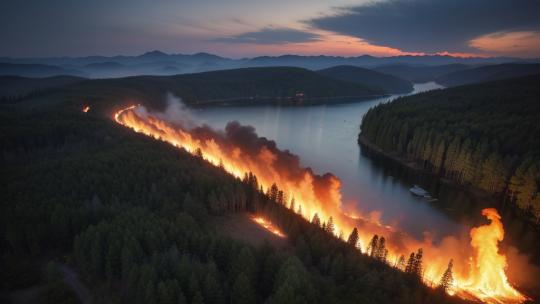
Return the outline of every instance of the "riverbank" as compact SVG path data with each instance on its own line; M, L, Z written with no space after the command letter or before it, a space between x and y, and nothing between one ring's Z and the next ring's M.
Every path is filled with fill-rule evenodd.
M374 153L406 168L422 174L428 175L435 178L442 183L459 189L468 193L469 194L474 196L479 199L494 199L503 202L503 198L502 197L477 188L470 185L466 185L460 184L450 179L443 177L424 168L416 161L411 159L407 159L399 156L398 155L385 152L377 146L369 141L363 136L359 134L358 139L358 144L367 149L371 152Z
M380 94L382 95L345 96L323 97L315 97L299 99L292 97L242 97L221 99L203 100L188 104L190 107L197 108L212 106L255 106L266 105L293 106L305 106L327 104L343 104L370 101L374 99L383 98L391 96L387 94Z

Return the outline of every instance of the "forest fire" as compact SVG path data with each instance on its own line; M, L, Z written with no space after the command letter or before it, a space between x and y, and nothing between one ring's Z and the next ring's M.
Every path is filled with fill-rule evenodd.
M282 232L270 222L262 217L258 216L256 217L252 217L252 220L267 230L276 235L282 238L284 238L287 236Z
M490 208L482 210L482 214L489 219L489 224L474 228L470 232L471 240L471 244L475 252L473 259L469 280L460 287L470 292L482 300L489 302L498 303L513 302L517 303L525 301L527 298L521 294L509 284L505 271L507 267L506 257L499 253L498 243L504 239L504 231L503 226L500 220L501 218L496 209Z
M403 271L412 272L408 264L406 268L403 259L413 252L410 257L418 259L423 258L425 262L414 270L427 284L436 287L442 284L440 279L446 277L445 289L450 293L466 298L472 298L491 303L521 303L528 299L511 286L505 273L507 265L506 257L499 252L498 244L504 238L504 231L499 215L495 209L485 209L482 214L490 220L489 224L472 229L470 233L470 245L468 238L450 237L437 245L425 240L418 240L388 225L383 225L377 220L372 220L370 216L354 212L354 216L344 213L341 209L340 179L331 174L317 175L309 168L301 168L299 157L287 151L279 150L274 142L257 135L252 127L241 125L237 122L230 122L223 131L218 132L207 126L186 127L180 122L169 122L161 113L149 113L143 106L131 106L114 113L114 121L135 131L184 149L223 169L236 177L241 178L246 174L251 173L256 176L261 187L266 191L274 185L281 190L277 200L310 221L317 221L330 232L345 239L350 232L358 228L357 246L365 253L372 255L377 251L377 258ZM254 217L255 222L280 237L286 237L283 233L264 218ZM374 241L373 235L384 235L388 240L383 237ZM455 265L448 263L451 259L455 259ZM449 271L453 272L452 276L447 275Z

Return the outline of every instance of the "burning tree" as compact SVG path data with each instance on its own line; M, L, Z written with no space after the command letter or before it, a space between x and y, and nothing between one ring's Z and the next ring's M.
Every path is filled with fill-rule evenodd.
M358 243L359 237L357 228L355 227L349 236L347 240L347 243L356 248L358 248Z
M319 226L317 227L321 227L321 222L319 217L317 213L315 213L313 217L312 222L313 224Z
M449 262L448 266L442 277L439 285L441 289L445 291L446 293L452 287L453 283L454 280L452 271L453 265L453 260L452 258Z

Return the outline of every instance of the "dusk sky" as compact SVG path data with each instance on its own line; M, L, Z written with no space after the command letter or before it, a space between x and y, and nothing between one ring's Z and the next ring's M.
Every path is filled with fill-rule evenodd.
M540 0L396 0L392 1L342 0L277 0L267 1L245 0L199 0L195 1L175 0L96 0L92 1L62 0L32 1L26 0L0 1L0 56L20 57L37 56L136 55L156 49L169 53L186 53L207 52L235 58L251 56L288 54L357 56L362 55L388 56L404 54L442 54L496 56L540 57Z

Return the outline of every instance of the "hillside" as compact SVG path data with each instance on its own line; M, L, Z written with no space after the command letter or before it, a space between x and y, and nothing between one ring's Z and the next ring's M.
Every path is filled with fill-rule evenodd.
M62 75L84 76L84 73L78 70L68 69L57 66L41 64L22 64L4 63L0 63L0 76L11 75L25 77L46 77Z
M156 103L161 102L168 91L181 99L188 104L223 103L238 103L285 102L298 101L296 94L303 93L302 101L307 102L323 102L333 99L346 98L361 99L385 94L382 90L333 79L305 69L286 67L274 67L270 68L250 68L168 76L141 76L113 79L90 80L78 83L43 97L50 98L64 99L68 96L80 100L91 99L95 96L116 95L134 99L151 100ZM39 102L33 99L29 102Z
M485 66L453 72L436 78L436 82L448 87L489 81L512 78L536 74L540 74L540 64L527 64L516 63L512 64L504 64Z
M38 94L47 89L50 89L85 80L84 78L73 76L57 76L42 78L31 78L15 76L0 76L0 100L7 101L14 101L26 97L30 94Z
M172 81L177 81L183 85L190 88L189 93L198 100L208 100L238 98L291 98L298 92L303 92L306 98L344 97L348 96L363 97L384 94L382 90L363 85L349 83L320 75L315 72L300 68L284 67L273 67L271 68L250 68L209 72L174 76Z
M341 80L383 89L386 93L394 94L407 93L413 90L413 86L411 82L394 76L381 73L371 70L359 67L351 66L345 66L343 65L317 71L319 73L326 76Z
M0 300L10 302L10 296L33 290L34 303L76 303L77 299L65 279L66 268L72 274L67 282L77 279L91 292L85 302L110 303L289 303L292 296L297 303L395 303L460 303L464 302L421 284L416 274L406 274L374 258L360 253L357 248L338 239L326 230L309 222L277 201L272 193L261 193L253 176L239 179L185 151L136 133L112 122L110 117L93 110L87 113L81 112L80 101L66 96L61 103L46 103L40 108L27 109L14 105L0 107L2 185L0 212L1 287ZM218 232L225 229L212 225L224 216L241 216L247 212L266 217L285 233L288 250L280 250L267 243L257 245L230 238ZM110 91L92 99L93 105L102 105L107 113L122 105L124 99Z
M391 75L405 79L410 81L414 83L422 83L432 81L441 76L453 72L463 70L468 68L468 66L463 64L433 65L435 66L421 65L415 65L395 64L388 65L380 66L373 69L376 71L386 74Z
M523 210L530 211L536 218L540 217L540 137L540 75L532 76L433 91L399 99L391 103L379 105L368 112L362 121L360 141L367 141L386 152L406 160L414 161L423 168L459 183L481 189L489 193L503 195Z

